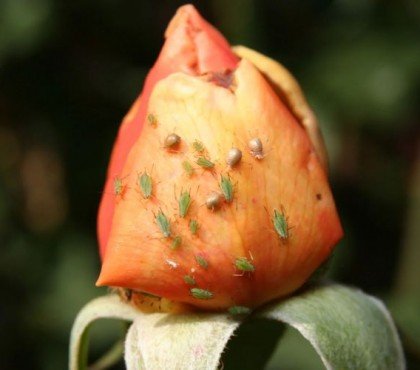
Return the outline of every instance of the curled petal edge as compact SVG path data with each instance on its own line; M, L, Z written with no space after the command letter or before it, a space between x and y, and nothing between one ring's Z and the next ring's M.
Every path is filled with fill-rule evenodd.
M236 55L249 61L262 73L271 84L277 94L289 109L306 131L310 139L320 161L327 174L328 172L328 156L323 137L319 127L318 121L313 111L310 107L297 80L293 76L283 65L272 59L254 50L244 46L236 46L232 48Z

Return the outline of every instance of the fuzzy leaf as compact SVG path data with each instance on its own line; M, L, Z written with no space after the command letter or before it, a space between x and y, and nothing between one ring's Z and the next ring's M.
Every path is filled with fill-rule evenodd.
M227 314L203 314L171 315L159 313L144 315L139 315L129 330L126 338L125 351L125 358L127 369L132 370L165 369L165 370L188 369L212 370L217 369L221 355L229 339L241 322L231 319Z
M257 339L258 344L268 331L261 337L257 330L261 323L259 318L276 320L290 325L299 331L312 345L320 357L327 369L361 369L378 370L387 369L398 370L406 368L400 342L395 327L387 310L380 301L358 290L336 285L325 285L307 291L261 310L257 310L253 316L243 324L241 320L234 320L230 314L194 314L174 315L162 313L145 314L135 309L114 295L102 297L94 300L83 308L76 319L71 335L70 354L70 370L85 369L86 357L87 329L94 320L102 318L113 318L134 321L127 334L125 345L125 360L127 370L172 369L193 369L216 370L229 339L238 327L245 328L249 322L255 324L248 339ZM281 331L277 329L273 333L269 347L260 349L254 342L246 351L248 368L261 368L268 358ZM224 362L227 368L234 368L238 358L245 358L241 330L238 330L235 336L228 346L230 356L224 357Z
M358 290L337 285L324 285L270 306L259 314L263 317L277 320L289 324L300 332L312 345L321 358L327 369L360 369L379 370L388 369L397 370L406 368L401 345L395 326L389 313L381 301Z
M117 295L108 295L97 298L88 303L79 313L74 323L71 333L70 343L69 366L69 370L80 370L86 368L88 334L89 325L96 320L102 318L114 318L123 320L132 321L139 314L138 311L131 306L122 302Z

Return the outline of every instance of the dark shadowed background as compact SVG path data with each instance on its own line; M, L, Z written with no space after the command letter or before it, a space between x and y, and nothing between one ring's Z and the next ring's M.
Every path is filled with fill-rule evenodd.
M0 307L0 369L66 369L69 333L73 319L83 304L105 291L94 287L99 265L95 235L95 220L110 151L120 121L141 89L143 78L159 53L166 24L182 2L170 0L0 0L0 287L2 292ZM410 369L420 369L420 164L418 152L420 119L420 2L416 0L302 0L214 0L194 2L203 15L219 28L233 44L244 44L264 52L282 62L297 76L320 119L330 153L332 185L346 233L345 240L338 246L330 275L339 281L360 287L369 293L380 296L389 306L401 331ZM313 351L296 333L289 331L273 356L267 368L297 370L322 368ZM121 334L121 324L96 325L91 357L95 358Z

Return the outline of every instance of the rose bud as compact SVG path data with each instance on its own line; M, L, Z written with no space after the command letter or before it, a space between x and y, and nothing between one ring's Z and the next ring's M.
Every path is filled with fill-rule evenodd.
M334 246L342 236L342 230L328 182L323 155L312 120L305 121L309 116L307 106L293 78L272 61L247 49L238 49L236 56L224 38L198 14L194 7L188 5L180 8L167 29L165 43L157 61L147 77L142 94L124 119L113 151L98 218L98 229L102 268L97 284L121 288L127 298L142 308L176 312L188 307L210 310L227 310L233 307L253 308L277 298L288 295L303 285L311 275L329 256ZM289 85L294 89L291 94L287 89Z

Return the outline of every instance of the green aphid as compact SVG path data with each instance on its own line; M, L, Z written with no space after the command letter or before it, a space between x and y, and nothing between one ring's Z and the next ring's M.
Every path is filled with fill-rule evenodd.
M202 268L207 269L209 264L208 265L208 261L203 257L199 255L198 255L195 257L197 262Z
M274 209L273 223L275 230L281 239L284 240L288 239L289 235L289 230L286 217L283 211L280 213L278 210Z
M181 246L182 242L182 237L178 235L172 240L171 247L172 250L178 249Z
M227 202L231 202L233 200L233 196L234 192L233 185L229 176L223 176L222 174L221 178L220 187L225 199Z
M198 299L202 299L205 300L213 298L213 293L208 290L197 288L191 288L190 291L193 297Z
M241 258L237 258L235 262L235 266L238 270L246 272L251 272L255 271L255 268L253 264L245 257L239 257Z
M201 141L197 140L195 140L192 145L193 145L194 150L199 153L200 153L204 152L205 148L203 143Z
M114 180L114 194L118 196L122 194L123 192L124 187L122 181L122 179L118 177L115 177Z
M246 315L250 313L251 313L252 310L250 308L243 306L233 306L228 309L229 314L236 316L237 315Z
M194 169L190 162L188 161L184 161L182 164L184 170L188 176L192 176L194 173Z
M203 157L199 157L196 162L198 165L204 168L209 169L214 167L214 163L207 159L208 158Z
M157 119L155 115L151 113L149 115L148 113L147 119L150 125L156 127L157 125Z
M156 217L156 221L158 225L158 226L165 238L171 237L170 222L166 215L160 210L157 215Z
M147 199L151 197L153 189L153 185L151 176L147 174L147 172L142 173L144 174L139 175L138 179L138 183L142 193L145 199L146 198Z
M186 215L190 206L191 202L191 197L189 192L185 191L183 191L180 196L178 201L179 205L179 214L181 218L184 218Z
M190 231L193 235L197 234L199 227L199 223L195 220L191 219L189 223L189 227Z
M185 283L189 285L196 285L196 282L194 278L190 275L185 275L183 278Z

